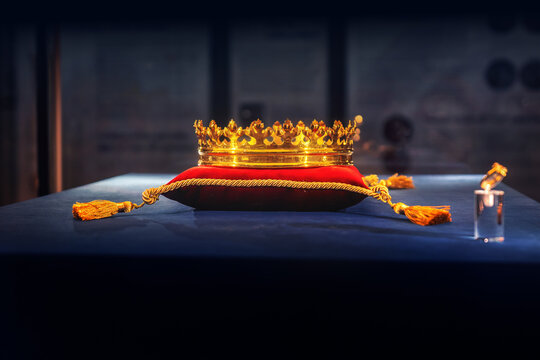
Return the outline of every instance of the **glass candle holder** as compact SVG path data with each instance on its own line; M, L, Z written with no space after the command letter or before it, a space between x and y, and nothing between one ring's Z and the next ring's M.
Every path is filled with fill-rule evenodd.
M475 190L474 195L475 202L474 215L474 233L475 239L484 241L485 242L500 242L504 241L504 191L496 190Z

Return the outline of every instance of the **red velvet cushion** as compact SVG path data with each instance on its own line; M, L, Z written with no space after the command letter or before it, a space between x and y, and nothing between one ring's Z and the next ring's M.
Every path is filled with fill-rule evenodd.
M342 209L353 205L364 199L364 195L341 190L309 190L273 187L239 187L217 186L190 186L163 194L168 198L198 209L213 210L272 210L295 211L326 211ZM338 166L303 168L264 169L200 166L186 170L173 179L169 183L192 178L233 179L249 180L254 179L274 179L313 182L340 182L366 187L362 174L353 166Z

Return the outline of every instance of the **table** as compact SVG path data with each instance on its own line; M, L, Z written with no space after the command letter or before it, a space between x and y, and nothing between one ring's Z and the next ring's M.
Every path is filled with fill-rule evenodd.
M478 186L481 175L414 175L416 189L390 190L394 202L401 201L409 205L452 205L452 223L428 227L417 226L382 203L371 198L340 212L237 212L197 211L162 196L156 204L106 219L84 222L73 220L71 212L72 203L102 199L139 202L142 190L168 182L174 174L127 174L46 196L0 208L0 285L7 291L1 302L0 327L8 344L2 351L22 353L33 359L37 352L58 352L57 341L74 344L90 339L97 348L129 343L137 338L136 351L143 351L164 338L188 337L195 341L203 334L206 339L241 332L243 337L278 331L293 336L346 329L372 336L394 334L461 334L469 336L539 336L540 311L536 309L540 299L540 204L503 184L499 188L505 191L505 242L487 244L473 239L473 192ZM69 351L79 351L76 345Z

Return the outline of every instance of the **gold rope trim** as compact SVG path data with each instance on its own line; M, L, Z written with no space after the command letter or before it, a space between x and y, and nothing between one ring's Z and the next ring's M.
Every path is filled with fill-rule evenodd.
M310 182L274 179L260 179L240 180L201 178L194 178L179 181L154 188L150 188L145 190L142 195L143 203L135 206L138 208L146 204L150 205L156 202L161 194L176 190L183 187L194 186L216 186L239 187L283 187L297 189L320 190L341 190L358 193L368 196L371 196L386 202L384 199L390 199L386 186L375 186L369 189L345 183L331 182Z
M127 201L120 203L116 203L104 200L96 200L89 203L77 203L73 205L73 216L80 220L91 220L111 216L118 212L129 212L142 206L154 204L158 200L160 195L185 187L194 186L216 186L239 187L282 187L295 189L318 190L342 190L357 193L374 198L390 205L396 213L406 215L412 222L422 225L431 225L451 221L449 210L448 206L437 207L409 206L402 203L392 203L385 180L366 188L345 183L333 182L311 182L275 179L261 179L239 180L204 178L194 178L178 181L153 188L146 189L142 194L143 203L137 204Z
M295 189L316 190L339 190L353 192L374 198L388 204L393 207L396 213L403 214L403 210L406 205L402 203L393 204L386 185L382 182L367 189L363 187L345 183L333 182L311 182L287 180L275 179L261 179L239 180L203 178L194 178L179 181L154 188L146 189L142 194L143 203L139 204L133 204L135 208L139 208L146 204L150 205L156 202L161 194L173 191L183 187L194 186L216 186L239 187L282 187Z

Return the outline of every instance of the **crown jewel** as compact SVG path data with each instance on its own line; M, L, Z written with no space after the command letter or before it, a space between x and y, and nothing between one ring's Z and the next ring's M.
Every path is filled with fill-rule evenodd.
M270 127L266 127L260 119L254 121L246 128L238 127L232 118L225 128L219 127L213 119L206 128L201 120L195 121L194 126L199 146L199 165L251 167L294 167L344 165L352 165L353 138L359 134L356 123L361 123L362 118L358 116L345 127L340 121L335 121L332 127L326 126L324 122L315 120L308 127L300 120L295 127L289 118L282 123L277 121Z

